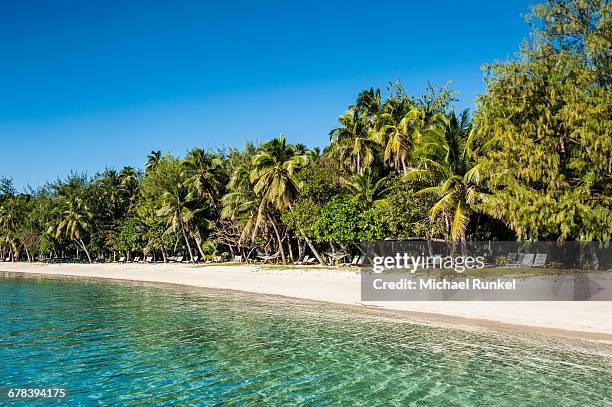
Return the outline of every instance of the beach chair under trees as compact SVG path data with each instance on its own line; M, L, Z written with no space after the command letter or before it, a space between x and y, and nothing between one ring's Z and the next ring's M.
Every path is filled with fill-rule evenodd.
M358 262L360 258L360 255L355 255L352 260L353 261L342 263L341 262L340 266L344 266L357 265Z
M303 259L301 261L297 261L293 264L300 265L304 264L307 260L308 262L309 256L310 255L305 255Z
M536 254L535 258L532 265L534 267L545 267L546 264L547 254Z
M270 255L258 254L257 257L265 263L266 263L278 258L280 255L281 254L277 252L276 254Z
M297 265L303 265L314 264L317 260L316 258L312 258L308 255L307 255L301 260L303 261L298 261L294 263Z
M532 267L535 256L534 254L525 254L523 258L521 266L528 267Z
M515 254L514 260L510 260L511 255L515 253L510 253L509 257L509 261L507 265L507 266L512 267L518 267L522 265L523 259L525 255L523 254Z

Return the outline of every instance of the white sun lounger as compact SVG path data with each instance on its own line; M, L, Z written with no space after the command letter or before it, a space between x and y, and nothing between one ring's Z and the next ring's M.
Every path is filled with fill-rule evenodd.
M280 253L276 253L272 255L257 255L257 257L265 263L275 259L279 257Z
M536 254L535 258L532 265L534 267L544 267L546 264L547 254Z
M522 263L521 265L527 267L532 267L535 256L534 254L525 254L523 258Z
M307 255L302 259L304 260L295 262L296 265L301 265L312 264L316 262L317 260L316 258L312 258L308 255Z

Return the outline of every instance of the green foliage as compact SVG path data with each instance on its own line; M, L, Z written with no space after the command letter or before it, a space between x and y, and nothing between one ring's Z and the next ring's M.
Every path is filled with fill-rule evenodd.
M387 187L390 181L390 178L380 178L369 168L364 170L360 173L354 174L347 180L343 180L343 184L347 195L370 206L375 203L381 203L387 191Z
M434 196L436 200L430 210L430 219L432 223L443 223L446 228L446 238L455 241L466 241L466 231L472 216L472 206L491 198L480 187L481 170L472 157L478 152L472 147L468 146L468 136L471 130L467 109L458 117L453 113L447 116L433 115L432 120L435 124L425 133L415 149L416 165L405 174L404 179L411 182L417 182L417 194Z
M45 233L44 233L39 236L39 252L43 254L47 254L51 252L56 249L55 242L55 241L49 234Z
M133 251L140 250L143 245L142 238L142 234L140 231L139 225L137 220L133 218L130 218L122 224L119 230L117 237L117 241L116 248L122 251Z
M494 199L482 203L478 208L507 223L523 239L548 238L552 239L609 240L612 232L612 108L610 65L612 29L609 5L603 2L585 1L566 2L554 0L533 9L534 42L523 46L519 60L487 66L487 92L478 100L479 108L475 118L477 130L474 137L487 146L478 160Z
M17 192L13 184L12 178L4 177L0 177L0 203L16 195Z
M445 225L441 223L430 223L429 218L430 208L434 205L436 201L435 197L428 195L417 195L408 183L396 181L385 199L386 203L385 219L391 236L398 239L413 238L443 238L445 234Z
M201 247L203 251L206 255L211 255L215 254L217 249L217 245L212 241L203 241Z
M291 210L284 211L281 215L281 219L286 228L296 235L297 239L302 239L301 232L303 232L310 236L311 234L311 227L318 219L321 209L321 205L313 200L305 198L300 198L294 202Z
M312 232L315 238L319 242L344 243L351 243L365 241L370 241L384 238L387 231L384 216L384 207L378 206L374 206L368 209L365 204L349 198L337 197L323 206L316 221L312 226Z
M441 237L454 240L477 239L545 239L610 240L612 229L612 4L594 0L551 0L532 8L530 41L523 44L517 59L485 66L487 89L481 97L472 123L466 111L457 117L451 110L456 97L448 83L442 86L428 85L421 97L411 97L398 80L390 84L387 95L373 88L363 90L339 118L339 127L330 131L330 143L323 155L300 144L288 144L282 135L257 146L249 142L242 150L232 148L220 154L194 147L183 159L152 150L142 172L130 167L107 169L91 178L77 172L26 194L18 194L9 178L0 177L0 256L21 259L48 253L74 255L76 248L103 254L116 249L168 254L195 247L201 255L222 251L245 254L257 250L270 254L296 248L296 240L303 240L315 255L322 244L367 241L384 238Z
M301 187L299 191L299 198L310 200L315 203L322 204L328 201L337 195L341 193L341 180L337 171L320 161L312 161L309 165L304 168L298 173L297 177Z

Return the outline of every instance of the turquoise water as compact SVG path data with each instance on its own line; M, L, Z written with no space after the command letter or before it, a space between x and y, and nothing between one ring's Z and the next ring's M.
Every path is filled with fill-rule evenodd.
M591 343L480 328L473 330L423 325L402 315L226 292L182 288L0 276L0 386L62 386L69 391L65 405L352 405L445 406L601 406L612 405L612 347L604 343Z

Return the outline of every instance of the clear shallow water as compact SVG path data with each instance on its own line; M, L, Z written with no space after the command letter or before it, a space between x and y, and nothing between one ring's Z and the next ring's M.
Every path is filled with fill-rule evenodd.
M0 277L0 386L61 386L67 388L70 396L63 403L71 405L348 405L521 406L612 406L612 346L493 330L465 330L421 325L403 317L385 313L368 313L350 308L215 291L68 280Z

